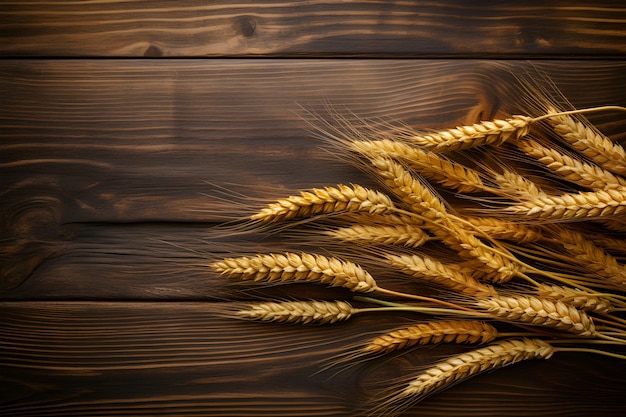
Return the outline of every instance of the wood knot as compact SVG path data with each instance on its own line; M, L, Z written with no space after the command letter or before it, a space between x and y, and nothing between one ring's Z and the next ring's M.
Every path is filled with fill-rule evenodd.
M235 24L234 24L236 31L244 37L248 38L254 35L256 28L256 22L252 16L248 16L244 15L245 16L239 16L235 18Z
M28 180L12 185L5 193L0 194L0 263L0 292L6 292L18 287L47 259L57 253L65 242L74 238L75 232L73 227L62 225L63 214L67 207L67 203L59 191L58 186L54 181Z
M145 50L144 55L146 57L159 57L163 55L163 51L157 46L155 45L151 45Z

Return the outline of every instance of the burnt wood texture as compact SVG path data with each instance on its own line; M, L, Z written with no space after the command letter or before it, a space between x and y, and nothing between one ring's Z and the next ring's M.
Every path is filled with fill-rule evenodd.
M31 1L3 2L0 6L2 21L0 53L11 56L126 56L130 57L191 56L338 55L426 56L469 56L483 58L487 55L522 58L533 56L620 56L626 52L623 6L620 1L584 2L561 1L520 3L515 1L484 2L476 4L461 0L433 1L271 1L267 2L239 1L159 1L148 4L141 1L103 1L82 2Z
M378 382L403 376L406 370L459 348L439 346L400 356L384 364L357 366L336 375L323 369L329 358L365 338L368 332L401 325L394 316L360 316L346 323L326 327L271 325L236 321L223 315L234 304L267 295L282 298L349 298L345 291L299 284L280 289L236 286L210 271L209 260L235 252L288 247L279 237L252 241L226 233L220 223L246 216L248 203L281 197L300 189L348 182L369 183L362 173L329 154L308 127L306 110L324 113L326 102L364 117L398 120L418 127L443 128L490 118L500 113L507 76L537 70L550 77L574 106L626 105L626 9L618 2L553 2L539 7L506 1L478 7L462 1L418 2L227 2L176 1L136 2L98 1L36 2L0 2L0 378L0 416L120 416L145 415L220 416L351 416L360 411ZM626 363L614 359L563 353L548 361L536 361L478 377L423 402L406 413L411 416L621 416L626 405L623 379ZM626 142L623 123L613 115L598 115L592 121L615 140Z

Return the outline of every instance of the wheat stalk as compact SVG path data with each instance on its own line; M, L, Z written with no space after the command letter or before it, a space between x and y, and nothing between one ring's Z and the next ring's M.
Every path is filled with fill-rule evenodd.
M573 193L558 195L546 195L538 196L534 199L525 201L503 208L506 213L523 216L530 219L558 221L577 219L588 219L615 216L626 213L626 187L615 189L601 190L590 192Z
M614 143L607 137L603 135L593 128L587 126L568 115L563 115L550 118L549 122L557 133L578 151L599 165L608 170L620 175L626 175L626 151L621 145ZM550 108L549 112L556 112L555 108Z
M358 224L354 225L324 232L328 235L345 242L361 242L390 245L396 245L410 247L419 247L429 240L429 236L423 231L421 227L409 224L377 225Z
M399 198L405 202L415 213L434 220L445 216L447 211L442 201L423 183L419 179L415 177L400 164L389 158L378 156L368 158L379 175L394 193Z
M387 254L386 257L391 264L407 275L426 280L461 293L474 296L482 297L496 294L494 288L488 285L478 282L471 276L463 273L459 270L451 266L446 265L428 256L408 255L397 255Z
M495 239L502 240L507 240L515 242L519 244L523 244L537 241L543 239L543 234L539 228L524 224L511 222L493 217L472 217L468 216L463 219L476 227L482 232L490 236Z
M356 292L370 292L377 289L377 285L373 277L360 266L351 262L327 257L321 255L304 253L298 254L288 252L283 254L258 254L252 257L226 258L215 262L211 265L217 272L230 277L238 277L245 280L272 282L279 281L304 281L324 283L334 286L340 286Z
M532 199L546 194L532 181L516 172L509 170L504 170L502 173L494 175L494 181L498 184L499 188L492 191L507 197L512 197L520 199Z
M274 222L315 215L325 221L317 225L328 235L352 247L347 250L371 261L373 254L388 262L389 268L442 287L433 297L381 288L365 269L352 262L316 254L286 252L227 258L213 262L212 267L224 276L269 283L290 282L322 283L364 293L377 291L379 295L420 302L411 304L354 295L353 300L377 305L372 308L354 308L346 301L299 301L254 303L235 313L239 318L287 323L332 323L350 318L355 313L386 312L435 315L454 319L415 324L389 331L340 356L344 362L418 345L438 343L488 343L500 337L543 335L551 343L538 339L505 340L448 358L429 368L385 398L371 411L377 415L391 415L431 394L477 374L532 358L548 358L558 351L594 352L626 360L625 355L579 347L554 348L562 344L587 343L626 344L626 320L610 312L623 310L625 297L621 292L626 284L626 266L592 242L621 247L622 240L586 236L581 232L554 226L555 222L592 220L623 228L622 217L626 210L626 167L626 150L572 118L571 114L619 108L612 106L558 113L553 109L538 118L518 115L423 135L385 124L373 126L352 125L352 119L336 117L339 127L326 122L318 131L345 146L344 153L370 171L390 189L390 195L357 185L316 188L276 201L252 216L249 223L266 232ZM525 157L516 152L504 152L468 167L457 161L472 161L479 153L472 153L466 158L452 152L487 145L500 145L513 138ZM546 119L574 150L566 151L548 144L547 129L537 129L537 139L526 139L533 124ZM490 208L495 204L505 217L461 217L469 211L463 200ZM542 163L558 181L543 182L539 177L526 177L530 158L535 167ZM504 286L501 293L480 278L503 284L516 276L533 284L533 291L517 285ZM499 321L525 329L523 333L499 333L493 325L471 319ZM441 259L458 258L447 253L453 249L462 261L450 265L411 249L423 245L426 253L443 255ZM442 187L457 191L447 203L437 191ZM570 258L588 271L582 273L564 264ZM377 244L401 245L405 248L374 248ZM616 289L615 293L601 293L605 288Z
M527 155L536 159L543 164L549 169L562 177L574 183L587 188L594 189L602 189L626 187L626 180L596 165L588 164L558 151L544 146L535 140L529 139L521 139L516 142L517 147Z
M482 348L460 354L439 362L428 368L408 383L405 388L374 409L375 415L395 415L422 400L433 393L440 391L454 384L482 373L514 364L521 361L537 358L548 359L552 356L555 350L551 345L539 339L507 339Z
M297 323L306 324L310 323L327 324L348 320L354 312L352 307L349 303L342 301L314 301L267 302L248 305L249 309L236 311L236 315L242 318L265 321L272 321L286 323Z
M595 245L603 248L610 251L616 251L621 253L626 254L626 240L612 237L597 233L587 233L586 235Z
M602 219L598 221L600 223L609 230L622 233L626 233L626 219L620 218L605 218L607 219Z
M536 287L536 292L539 297L555 301L561 301L576 308L590 312L607 313L613 310L611 302L607 299L578 289L562 286L545 284L541 284Z
M379 155L402 159L413 169L425 178L435 181L445 187L455 189L461 192L468 192L483 191L485 187L478 172L464 166L432 152L423 150L399 141L386 139L375 141L355 141L350 144L353 149L363 154L372 156Z
M452 230L451 237L448 241L453 239L457 242L448 245L454 248L457 244L460 248L458 252L460 256L468 260L474 260L479 261L474 264L475 272L480 272L482 278L490 280L496 283L504 283L524 272L525 267L506 258L492 248L486 245L474 235L474 232L469 230L464 227L463 223L453 223L456 217L450 216L446 224L448 230ZM444 243L448 242L443 238Z
M446 152L487 145L500 145L512 137L517 139L526 135L529 131L531 122L533 122L533 118L521 115L516 115L503 120L497 119L490 121L484 121L477 124L462 126L429 134L417 135L412 136L408 139L416 145L434 152Z
M291 196L270 204L251 217L252 220L258 220L264 222L275 222L281 220L286 220L296 217L301 217L322 214L359 211L371 213L384 213L389 211L395 206L389 197L379 191L373 190L357 185L348 186L340 184L335 187L314 188L309 191L303 191L299 196Z
M554 328L581 336L590 337L596 335L595 327L590 317L583 311L579 310L572 306L559 301L522 295L504 296L499 295L477 300L475 306L490 313L496 318L517 322Z
M621 289L626 287L626 266L619 264L616 259L601 248L597 246L582 233L565 228L555 228L555 239L562 244L572 258L578 265L615 284Z
M466 343L470 344L481 343L486 343L495 339L498 335L497 330L489 324L479 321L469 321L451 320L449 321L437 321L424 323L420 323L404 328L398 329L377 337L372 340L363 348L363 352L368 353L387 353L416 345L420 345L442 343Z
M378 213L356 212L350 212L340 217L340 220L344 221L350 224L365 224L365 223L373 225L403 225L415 227L421 226L425 223L420 218L411 215L394 213Z
M521 267L512 263L488 247L475 236L473 231L466 229L463 222L457 217L448 213L444 203L424 184L414 177L398 163L388 158L380 157L369 158L379 174L398 196L406 202L416 214L425 219L424 227L443 240L444 244L457 251L459 255L467 259L477 259L483 264L482 268L486 278L490 278L496 282L504 282L509 280L520 272Z

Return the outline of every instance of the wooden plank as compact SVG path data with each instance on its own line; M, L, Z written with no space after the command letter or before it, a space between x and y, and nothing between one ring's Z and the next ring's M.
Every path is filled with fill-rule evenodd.
M523 5L511 0L481 5L460 0L429 2L394 1L268 2L238 2L222 0L208 3L189 0L172 2L164 1L152 2L148 8L142 1L8 1L0 3L0 56L129 56L133 57L180 56L268 56L333 55L438 57L445 56L488 57L623 56L626 51L626 35L622 29L626 19L626 10L621 2L607 0L590 4L584 1L556 1L540 5Z
M519 74L530 67L527 63L470 61L274 60L202 60L153 61L43 60L3 61L0 66L0 182L2 298L153 298L202 299L223 296L219 282L213 295L206 290L206 265L201 256L161 241L167 241L208 254L223 251L224 242L206 228L209 224L246 214L240 205L226 202L237 195L222 193L224 186L253 198L275 199L298 189L347 182L368 183L361 174L347 164L329 159L298 114L298 104L318 110L324 100L362 116L395 119L421 127L447 127L493 117L507 101L497 96L507 89L498 78L509 71ZM626 64L618 62L553 61L540 64L576 106L584 107L607 104L626 104L626 79ZM610 114L597 120L605 131L621 141L624 131ZM143 226L110 227L109 223L150 223ZM120 263L119 255L130 262Z
M376 384L394 380L409 373L414 367L464 348L442 345L435 349L424 347L387 361L375 360L336 374L334 370L319 372L329 358L369 338L373 332L403 325L396 316L377 315L356 317L345 323L326 326L298 326L252 323L222 318L215 313L225 304L213 303L150 303L0 302L0 386L0 413L4 416L180 415L185 416L219 415L224 416L351 416L375 390ZM624 386L620 383L626 364L615 359L564 353L546 361L533 361L481 376L457 386L414 407L406 416L551 416L572 417L593 415L620 416L625 405Z
M71 196L73 204L60 214L64 221L216 221L216 202L199 195L211 188L206 182L217 184L236 183L259 189L270 184L294 189L351 179L354 171L340 164L330 165L318 163L326 153L319 149L320 142L311 138L297 106L318 109L324 100L364 117L381 117L430 128L445 127L492 117L505 100L498 96L507 86L495 80L505 71L530 67L526 64L471 61L345 61L323 60L271 61L149 61L25 61L4 61L0 67L2 178L2 185L16 202L21 188L47 187L51 198L63 201ZM616 87L626 83L623 62L582 62L547 63L545 67L563 89L567 97L579 107L626 102L624 90Z

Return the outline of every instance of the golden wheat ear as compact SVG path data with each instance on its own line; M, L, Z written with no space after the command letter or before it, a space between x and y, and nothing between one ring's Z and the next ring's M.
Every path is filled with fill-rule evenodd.
M548 119L548 121L563 140L570 144L575 149L583 155L604 168L616 174L626 176L626 151L620 144L615 143L591 126L586 125L569 115L563 115ZM556 109L552 108L548 112L557 113Z
M595 326L592 320L585 312L565 303L544 298L521 295L506 296L497 295L475 301L477 307L493 315L494 318L515 323L543 326L586 337L592 337L597 335Z
M429 235L423 231L422 227L410 224L375 225L361 224L354 225L330 230L324 232L328 235L344 242L354 242L369 245L390 245L410 247L415 248L421 246L430 239Z
M315 188L300 193L300 195L290 196L270 204L251 216L252 220L270 223L300 217L312 216L322 214L334 214L348 212L384 213L392 210L394 205L390 198L381 192L356 185L349 186L340 184L335 187Z
M516 142L517 147L527 155L535 159L560 177L580 186L591 189L617 189L626 187L626 180L599 166L586 163L581 159L568 155L557 150L543 145L537 141L532 139L523 139Z
M430 134L416 135L408 139L416 145L434 152L448 152L467 149L487 145L500 145L511 138L519 138L524 136L530 131L530 125L533 121L533 117L517 115L510 118L504 119L496 119L466 126L459 126L455 128L441 131Z
M626 188L621 187L616 189L599 190L589 192L569 193L558 195L542 195L504 208L504 213L520 216L529 221L555 222L570 221L580 221L585 220L617 217L626 214Z
M541 240L544 236L540 228L536 226L512 222L497 218L491 217L473 217L467 216L462 219L475 226L481 233L489 235L494 239L511 241L521 245Z
M611 312L614 308L610 300L602 296L587 292L579 289L563 286L544 284L539 284L536 289L536 293L538 297L556 301L560 301L577 308L589 312L606 313Z
M451 160L442 155L419 148L400 141L385 139L384 140L362 141L353 141L350 145L352 149L366 156L374 156L378 155L403 161L412 169L425 178L433 181L444 187L466 193L484 191L486 188L478 172L461 164Z
M381 399L377 399L376 405L369 412L369 416L397 416L426 398L434 394L482 373L498 369L523 361L537 358L548 359L552 356L555 350L551 345L539 339L506 339L484 347L457 355L432 365L416 376L403 387L398 388Z
M235 315L240 318L263 321L306 324L314 323L319 324L332 324L341 321L348 320L352 315L354 311L352 307L348 302L342 301L326 301L317 300L313 301L298 301L276 302L267 302L250 304L247 309L238 310Z
M256 282L295 282L300 281L327 284L331 286L340 286L356 292L371 292L378 288L374 278L360 266L351 262L321 255L305 253L299 254L287 252L283 254L260 254L250 257L226 258L217 261L212 264L213 269L225 276Z
M552 120L562 117L567 117L571 115L604 111L626 111L624 107L614 106L605 106L600 107L560 112L549 111L545 114L537 117L532 117L524 115L514 115L509 118L484 121L472 125L460 126L455 128L427 134L416 134L408 136L407 140L412 144L436 153L463 150L489 145L498 146L510 140L517 140L527 135L530 131L532 125L545 119Z
M362 352L370 354L378 354L387 353L417 345L421 345L443 343L471 344L486 343L491 341L498 337L498 332L494 327L487 323L479 321L465 320L443 320L423 323L419 323L403 328L394 330L386 334L378 336L363 347Z
M401 255L387 254L386 257L389 263L407 275L433 283L462 294L478 297L484 297L497 294L495 290L492 286L485 284L479 282L470 275L462 272L453 266L444 264L433 258L423 255Z
M401 164L389 158L379 156L370 158L371 163L375 168L375 172L380 176L395 195L406 203L416 217L423 221L425 228L434 235L441 239L444 244L458 252L461 257L470 260L476 260L482 264L481 269L485 278L491 279L495 282L504 282L510 280L520 272L521 267L486 245L475 236L475 231L468 228L467 223L458 217L448 212L446 204L431 188L427 183L415 176Z

